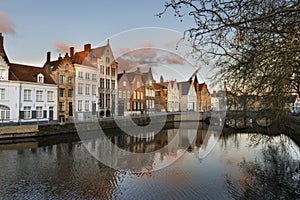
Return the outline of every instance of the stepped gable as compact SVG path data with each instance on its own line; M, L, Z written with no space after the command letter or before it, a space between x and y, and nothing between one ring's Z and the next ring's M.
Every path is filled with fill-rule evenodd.
M97 67L97 58L101 58L105 52L105 51L109 44L99 47L91 49L91 44L85 44L84 46L84 50L79 52L76 52L74 56L74 60L73 60L75 64L79 64L84 65Z
M33 66L25 65L21 64L9 63L10 68L9 73L9 80L20 81L37 83L37 76L38 74L42 74L44 77L44 83L47 84L56 84L55 82L46 71L44 68Z

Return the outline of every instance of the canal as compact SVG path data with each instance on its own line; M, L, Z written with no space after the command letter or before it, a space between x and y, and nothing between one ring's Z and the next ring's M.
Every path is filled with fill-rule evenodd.
M121 133L108 134L109 140L125 150L138 153L156 151L152 159L141 162L140 158L135 161L130 161L137 165L157 166L183 153L174 163L156 171L146 170L137 173L131 170L118 170L107 167L90 154L91 149L97 149L101 152L100 142L96 138L86 142L87 146L77 137L73 135L60 136L43 138L16 144L0 144L0 199L300 199L300 149L293 141L284 135L270 136L259 134L230 134L218 136L213 134L207 135L207 130L185 129L179 132L175 129L167 129L155 134L146 132L147 138L134 140L131 136ZM188 134L194 134L194 139L186 152L181 146L186 142ZM180 135L177 145L167 146L175 132ZM206 150L211 144L215 144L204 157L202 151ZM168 147L160 151L164 147Z

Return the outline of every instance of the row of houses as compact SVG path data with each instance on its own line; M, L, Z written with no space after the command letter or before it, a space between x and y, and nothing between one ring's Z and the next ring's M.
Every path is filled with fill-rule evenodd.
M74 47L70 47L70 51L63 56L59 55L58 59L51 59L51 52L47 52L45 62L43 66L30 66L11 62L6 54L4 47L4 38L0 32L0 119L3 123L46 122L57 121L61 122L72 121L75 119L82 120L86 120L92 117L107 117L115 115L128 115L158 112L189 111L204 111L211 108L211 102L210 95L206 83L198 83L197 76L193 76L188 80L183 82L169 81L164 81L162 76L159 83L154 80L151 68L147 71L143 72L138 68L131 72L124 72L118 73L118 64L115 59L108 40L106 45L99 47L91 48L91 44L85 44L83 51L75 51Z

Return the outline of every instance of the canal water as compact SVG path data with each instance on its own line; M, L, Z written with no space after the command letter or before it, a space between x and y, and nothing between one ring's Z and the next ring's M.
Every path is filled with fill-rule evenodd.
M293 141L284 135L274 136L268 136L260 134L254 134L208 135L206 130L185 129L180 132L181 137L177 146L173 146L166 151L158 151L153 159L147 161L153 166L158 165L182 152L186 152L171 165L156 171L143 171L138 173L127 170L118 170L105 166L89 153L89 148L97 148L98 141L92 139L87 147L76 136L49 137L16 144L0 144L0 199L300 199L300 149ZM168 136L174 134L175 129L168 129L156 134L149 133L147 138L136 140L129 136L115 130L114 134L108 135L109 139L123 149L134 152L145 152L159 149L163 146L168 145ZM186 133L196 133L195 139L186 151L181 148ZM201 156L201 152L210 145L216 143L205 157Z

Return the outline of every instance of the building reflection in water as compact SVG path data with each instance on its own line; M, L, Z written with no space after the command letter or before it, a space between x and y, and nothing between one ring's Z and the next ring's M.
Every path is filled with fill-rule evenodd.
M100 136L84 142L85 145L89 152L96 158L100 158L100 160L104 158L109 158L109 163L113 163L113 167L117 166L117 169L137 171L150 171L158 169L163 166L166 166L180 157L186 150L195 152L195 156L198 152L201 159L201 150L205 149L209 140L209 137L213 134L207 134L209 130L203 129L190 129L186 128L184 129L169 129L163 130L156 134L152 131L137 133L132 133L129 135L121 132L105 137ZM128 155L133 152L134 156ZM118 149L124 150L122 152Z

